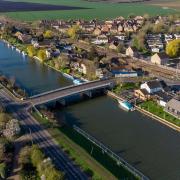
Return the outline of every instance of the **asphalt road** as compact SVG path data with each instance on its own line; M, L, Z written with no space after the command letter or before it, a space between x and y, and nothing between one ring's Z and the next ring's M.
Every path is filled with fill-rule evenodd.
M66 153L61 150L48 132L47 130L43 129L43 127L31 116L27 110L29 106L28 104L23 104L16 102L6 93L4 89L0 89L0 101L2 104L4 106L13 114L14 118L18 119L23 127L28 132L32 142L38 144L39 146L44 152L46 156L51 158L57 169L64 171L66 175L66 179L71 180L76 180L76 179L80 180L84 180L88 179L88 177L78 166L73 163L67 155Z

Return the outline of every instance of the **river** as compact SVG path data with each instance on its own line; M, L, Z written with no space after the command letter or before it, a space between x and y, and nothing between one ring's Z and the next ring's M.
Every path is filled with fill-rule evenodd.
M72 80L66 78L60 73L44 65L33 59L31 59L27 57L23 57L21 53L19 53L14 49L13 51L12 49L7 47L7 44L4 43L0 41L0 74L2 74L8 77L13 78L14 78L19 86L26 91L28 95L33 95L37 94L51 90L70 85L72 84Z
M164 180L180 180L180 133L179 133L160 123L136 111L134 112L126 112L120 109L116 100L113 100L112 98L104 96L72 105L68 107L59 110L58 114L59 118L64 120L71 124L75 124L79 126L90 134L92 135L109 147L115 152L125 159L131 164L141 171L151 179Z
M58 114L59 118L64 120L71 124L76 124L101 141L115 152L121 156L131 164L141 171L147 176L154 180L180 180L180 133L179 133L160 123L145 116L138 112L132 112L128 113L120 109L116 101L109 97L104 96L81 102L67 107L59 109ZM0 72L10 77L14 77L18 83L23 88L31 95L54 89L72 84L72 81L65 78L59 73L41 64L34 60L30 60L29 58L23 58L22 55L13 50L9 49L4 43L0 43Z

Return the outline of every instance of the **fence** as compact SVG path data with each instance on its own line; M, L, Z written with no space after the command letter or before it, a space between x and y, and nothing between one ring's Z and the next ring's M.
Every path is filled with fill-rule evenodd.
M77 132L86 138L102 150L102 152L106 153L107 154L113 159L117 162L118 165L120 165L126 169L130 172L135 176L143 180L149 180L149 178L144 175L138 170L128 163L122 158L115 153L103 144L93 137L78 127L74 125L73 127L76 132Z

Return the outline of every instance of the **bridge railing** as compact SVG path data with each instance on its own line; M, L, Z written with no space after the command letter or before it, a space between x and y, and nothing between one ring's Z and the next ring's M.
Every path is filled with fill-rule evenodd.
M75 125L73 127L75 131L76 131L80 134L86 138L102 150L102 152L103 152L107 154L113 159L117 162L117 164L122 166L130 172L135 176L143 180L149 180L149 178L144 175L144 174L128 163L121 157L115 153L107 147L102 143L100 142L95 138L84 131L80 128Z
M39 94L29 97L30 99L33 98L39 97L44 95L59 91L67 89L78 86L82 86L80 85L76 85L74 84L72 85L60 88L54 90L50 90L50 91ZM99 81L100 80L95 80L97 81L85 82L81 85L88 84Z

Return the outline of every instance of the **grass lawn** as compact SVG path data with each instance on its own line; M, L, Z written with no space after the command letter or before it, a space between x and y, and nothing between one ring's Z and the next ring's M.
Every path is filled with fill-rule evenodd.
M134 88L139 88L139 84L137 83L122 83L124 84L119 84L114 87L113 92L117 94L118 94L123 91L125 90L136 89Z
M80 18L90 20L88 19L96 18L100 19L113 18L120 16L122 16L126 17L131 14L138 15L150 14L151 15L163 15L171 13L178 13L177 10L171 9L164 9L161 7L140 3L134 3L120 4L116 3L94 2L89 2L82 0L10 0L12 1L29 2L40 3L60 5L73 6L89 8L91 9L71 10L50 11L26 12L17 12L3 13L10 17L18 19L23 20L31 21L41 19L72 19L76 18L76 19Z
M161 118L162 118L180 127L180 120L171 115L163 110L163 107L162 107L153 101L148 101L141 103L139 106L144 109L160 117Z
M47 128L50 133L55 139L58 143L75 161L78 164L87 172L88 172L93 175L93 179L100 179L107 180L116 179L115 176L119 179L136 179L133 175L121 166L117 165L117 163L110 157L106 154L102 152L99 148L89 141L83 136L76 132L73 128L66 126L59 128L61 127L53 127L52 123L48 120L44 118L42 118L34 112L33 115L41 124ZM91 155L92 148L93 146L93 151Z

